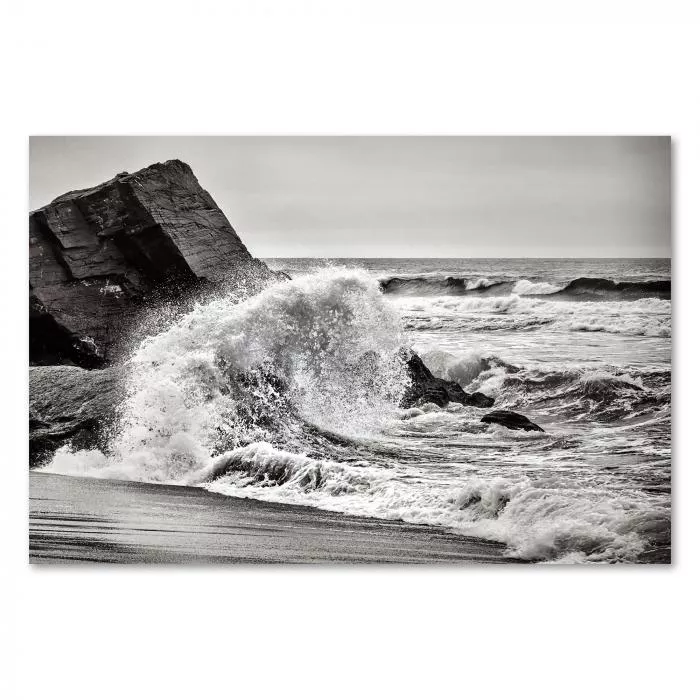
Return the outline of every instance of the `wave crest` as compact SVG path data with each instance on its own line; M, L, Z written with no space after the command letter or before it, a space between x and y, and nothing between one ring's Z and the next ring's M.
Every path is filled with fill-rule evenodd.
M615 497L588 489L585 498L564 488L559 488L554 477L549 480L534 481L526 478L516 481L494 479L487 482L476 479L457 496L455 503L473 519L473 524L465 528L469 533L506 542L513 553L528 560L552 560L564 563L585 562L637 561L645 551L670 545L670 512L660 505L654 507L621 494Z
M671 298L671 280L656 280L640 282L616 282L612 280L601 278L577 278L564 287L560 293L564 296L585 296L589 297L602 296L622 296L635 298L650 297Z
M404 365L396 352L401 345L401 320L381 294L375 281L364 272L331 269L271 286L258 295L243 301L230 297L203 304L162 333L143 341L128 362L127 396L119 411L119 424L111 443L103 474L147 481L178 481L208 465L213 455L254 441L298 439L307 423L343 435L369 435L378 432L395 411L408 381ZM68 453L64 453L45 468L50 471L70 470ZM86 454L73 453L72 460L87 460Z
M554 295L573 300L628 299L654 298L671 299L671 280L627 281L618 282L603 278L578 278L567 283L556 283L544 280L534 281L527 279L514 280L510 279L492 281L485 278L419 276L417 277L393 277L379 281L382 289L387 294L422 296L477 296L497 296L507 294L514 294L526 296L547 296Z
M208 475L205 489L228 495L319 507L328 510L438 526L463 534L500 541L507 545L509 554L533 561L635 561L648 550L668 545L669 515L666 508L588 488L585 499L554 477L546 479L467 478L467 485L457 489L434 484L431 488L415 488L409 475L360 463L353 464L316 459L275 449L268 444L253 444L223 456L218 465L220 471Z
M648 298L624 300L602 300L598 301L558 299L558 292L545 296L522 296L515 294L490 297L441 297L427 298L405 297L394 302L405 318L406 327L419 330L437 330L442 328L467 331L508 330L532 330L545 325L554 330L602 332L624 335L656 337L671 337L671 300Z

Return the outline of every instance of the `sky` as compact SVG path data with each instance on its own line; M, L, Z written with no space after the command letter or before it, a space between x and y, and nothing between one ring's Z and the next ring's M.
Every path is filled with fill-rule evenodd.
M159 161L177 158L190 164L201 185L210 192L253 255L260 257L671 257L671 141L669 137L457 136L31 136L29 150L30 210L41 206L65 192L95 185L123 171L134 171Z

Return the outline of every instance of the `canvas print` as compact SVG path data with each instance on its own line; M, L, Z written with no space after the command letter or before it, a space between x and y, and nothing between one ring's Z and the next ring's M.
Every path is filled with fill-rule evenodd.
M671 139L663 136L216 136L36 136L29 143L29 561L35 563L233 564L237 563L630 564L671 563Z

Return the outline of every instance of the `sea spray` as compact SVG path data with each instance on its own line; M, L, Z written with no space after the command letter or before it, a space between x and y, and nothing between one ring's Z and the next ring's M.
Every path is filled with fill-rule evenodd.
M61 450L45 470L83 473L148 481L180 481L208 465L213 457L226 449L265 439L283 445L287 434L296 430L290 423L296 417L322 429L345 435L358 436L375 434L396 409L407 382L405 369L397 354L401 343L401 321L380 293L377 283L365 272L330 269L270 287L253 298L242 300L232 296L201 304L162 333L143 340L128 361L127 396L119 411L120 417L107 455Z
M143 342L130 363L129 395L109 453L58 453L51 468L56 471L189 484L226 494L424 524L505 542L510 554L537 561L666 561L670 546L670 383L670 300L618 293L570 297L557 293L542 296L513 293L514 280L544 280L542 270L508 271L509 284L496 281L509 263L492 263L465 262L474 272L445 271L455 278L438 282L427 296L377 293L377 285L353 272L326 269L242 303L234 299L204 305L167 332ZM393 364L395 346L414 344L436 371L495 397L499 408L519 410L547 428L547 434L519 433L479 422L484 411L452 404L442 409L430 404L399 411L392 399L401 386L401 369ZM560 287L583 273L552 276L551 283ZM349 436L345 443L327 440L328 431ZM406 338L401 338L397 313L402 316Z
M438 481L422 488L416 486L420 471L407 464L384 468L364 462L348 463L314 459L277 449L266 443L255 443L225 454L213 465L212 470L198 475L207 490L231 496L313 506L332 511L438 526L460 534L482 537L505 543L511 555L534 561L592 562L635 561L649 546L668 546L669 512L660 501L653 505L632 495L612 495L603 489L591 487L572 489L565 478L494 477L487 479L465 475L461 487ZM489 431L494 439L501 439L503 431Z
M476 351L472 351L456 356L455 354L440 350L435 350L424 353L421 357L426 365L434 375L446 380L458 382L463 388L467 386L481 373L490 367L489 361Z

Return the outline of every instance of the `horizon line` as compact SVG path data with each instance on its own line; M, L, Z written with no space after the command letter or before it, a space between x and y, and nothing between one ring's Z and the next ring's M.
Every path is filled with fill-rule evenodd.
M459 256L355 256L319 255L281 256L260 255L259 258L270 259L342 259L365 260L551 260L599 260L603 259L652 260L672 260L672 256L585 256L471 256L467 257Z

